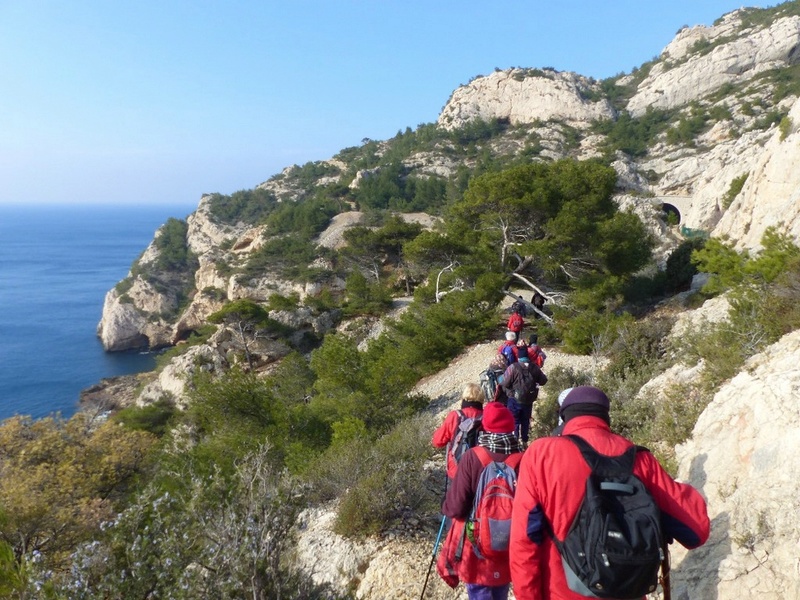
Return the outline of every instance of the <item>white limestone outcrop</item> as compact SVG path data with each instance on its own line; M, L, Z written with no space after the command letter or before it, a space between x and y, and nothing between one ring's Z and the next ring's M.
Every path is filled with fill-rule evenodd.
M250 228L250 225L239 224L235 226L226 224L222 225L214 221L211 215L211 195L202 195L197 208L187 219L187 243L190 249L198 256L202 256L219 249L226 241L237 238Z
M102 318L97 328L97 333L106 351L115 351L166 346L172 343L172 325L164 321L159 315L174 307L174 300L156 290L154 286L139 276L135 276L129 290L123 296L113 287L105 296Z
M728 136L707 145L708 149L701 152L695 151L690 152L683 148L670 149L665 145L659 145L639 164L642 171L651 170L660 174L658 182L652 185L652 191L659 196L677 195L691 198L691 209L682 216L681 223L690 228L708 231L714 228L723 214L722 202L729 190L733 180L750 172L761 158L764 144L773 136L775 130L765 131L755 130Z
M178 408L184 410L188 405L188 399L186 395L186 386L196 372L203 371L221 373L227 361L214 349L205 345L198 345L190 348L183 354L171 360L157 375L155 379L146 385L137 397L136 404L140 406L145 406L166 397L173 401Z
M678 34L678 42L664 50L665 58L676 56L683 61L675 65L669 60L658 62L651 70L627 105L627 109L635 116L642 116L648 107L666 109L683 106L716 90L727 84L739 84L771 69L790 66L797 58L797 48L800 43L800 17L794 16L780 19L767 28L756 29L746 34L733 35L726 42L721 32L708 32L709 43L719 43L707 53L695 52L685 56L686 44L680 43L681 38L690 38L696 42L703 37L697 30L684 31ZM722 26L725 32L731 31L731 20L727 19Z
M707 499L712 525L711 538L705 546L688 553L673 545L673 598L715 598L725 600L756 597L767 600L800 599L800 478L800 402L800 331L795 331L750 359L742 372L721 388L699 418L691 439L677 449L680 462L679 477L698 487Z
M490 120L496 118L508 119L511 124L529 124L538 121L560 120L578 128L585 128L594 120L612 118L615 113L610 103L604 99L593 101L586 98L596 89L596 83L585 77L570 72L538 71L533 76L524 69L510 69L495 72L487 76L479 77L455 90L439 116L437 124L446 129L458 128L475 119Z
M146 322L145 318L136 310L132 304L119 302L119 295L113 287L105 296L102 318L97 328L97 333L106 351L117 351L143 347L147 347L149 343L143 332Z
M735 241L737 248L759 249L762 236L767 228L774 227L780 232L787 234L797 242L800 238L800 99L793 104L788 116L790 127L785 138L779 128L774 128L769 141L765 144L751 168L745 171L749 176L741 192L720 220L713 232L714 237L726 235Z

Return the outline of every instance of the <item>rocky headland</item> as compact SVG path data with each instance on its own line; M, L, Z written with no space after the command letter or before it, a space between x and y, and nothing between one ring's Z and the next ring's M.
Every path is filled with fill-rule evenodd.
M657 214L665 203L680 206L679 226L732 241L737 248L758 252L764 231L773 226L800 244L800 96L782 88L776 73L795 67L800 59L800 17L775 11L772 21L753 25L745 9L725 15L715 25L683 28L657 59L616 82L632 90L621 109L603 95L601 84L578 74L542 69L507 69L477 78L454 91L437 120L438 127L453 129L478 119L500 119L526 128L527 138L511 135L491 141L493 152L519 154L534 137L542 160L566 157L585 159L601 156L605 139L592 123L645 116L654 109L669 111L677 124L699 114L714 115L713 125L688 143L671 143L667 132L656 137L643 154L615 151L613 165L618 174L617 203L640 214L658 239L662 261L682 240L680 228L666 226ZM705 547L687 554L675 548L672 574L673 598L766 599L800 598L800 496L796 474L800 439L800 333L792 332L748 360L743 370L724 384L701 415L690 439L676 449L679 478L696 486L707 499L713 523L711 539ZM334 277L301 286L271 274L249 278L229 274L218 265L241 265L263 242L262 229L245 224L219 224L209 210L210 197L205 196L188 220L187 244L197 258L191 301L177 315L167 318L175 306L174 294L154 287L132 271L127 288L108 291L98 333L108 351L176 345L227 302L244 298L264 303L272 293L295 294L301 301L326 289L342 289L344 282ZM438 523L435 514L409 519L408 530L354 544L329 532L330 508L322 507L306 515L300 550L301 558L318 579L352 590L362 599L418 598ZM185 402L186 375L194 369L225 369L229 362L230 333L222 330L148 379L141 394L125 401L148 404L167 392L180 404ZM419 383L416 389L433 399L429 412L433 424L455 405L457 391L484 368L497 342L472 347L442 372ZM443 147L403 159L411 173L449 177L456 173L460 163ZM340 327L336 315L300 309L270 312L271 318L320 335ZM726 319L727 303L717 298L698 309L684 311L671 335L701 327L709 320ZM702 366L678 366L654 378L639 392L656 398L677 380L690 382L701 374ZM259 185L287 203L301 198L309 191L293 179L294 167ZM343 229L361 222L360 212L341 212L317 241L322 247L341 247ZM267 342L253 350L258 368L275 363L291 349L279 343ZM549 347L548 369L560 363L589 371L600 367L593 358L563 355ZM340 159L331 159L317 185L339 180L346 171ZM432 576L428 598L465 598L445 586ZM154 242L139 260L140 268L156 262L158 253ZM363 171L350 185L371 174ZM416 215L428 227L433 220Z

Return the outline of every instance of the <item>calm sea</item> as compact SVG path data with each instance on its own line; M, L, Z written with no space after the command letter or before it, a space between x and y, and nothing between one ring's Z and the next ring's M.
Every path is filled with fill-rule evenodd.
M57 207L53 206L0 206L0 420L21 413L38 418L57 412L68 418L76 411L80 391L107 377L150 370L154 364L154 356L137 353L105 353L95 333L101 316L105 293L126 276L131 265L153 238L156 229L170 217L185 218L195 207L159 206L116 207L104 206Z

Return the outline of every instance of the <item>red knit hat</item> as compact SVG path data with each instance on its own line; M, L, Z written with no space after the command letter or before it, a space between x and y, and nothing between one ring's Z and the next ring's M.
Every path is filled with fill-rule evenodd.
M513 433L515 429L515 423L514 418L510 410L500 402L493 401L484 406L482 420L482 426L483 430L489 433Z

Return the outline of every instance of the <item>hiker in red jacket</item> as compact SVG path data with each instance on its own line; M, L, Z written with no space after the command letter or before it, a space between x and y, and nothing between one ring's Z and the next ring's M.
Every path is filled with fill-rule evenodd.
M452 443L462 417L457 410L452 410L446 417L441 426L434 431L432 438L432 446L439 448L446 448L447 456L446 470L448 478L452 479L455 475L458 466L454 458L452 450ZM465 417L473 419L482 415L483 410L484 394L478 385L474 383L468 383L462 390L460 411Z
M510 576L507 555L503 558L482 557L477 553L464 529L471 512L477 488L484 466L481 455L490 460L507 463L517 471L522 449L514 433L514 420L509 410L499 402L489 402L483 410L483 431L480 435L477 447L468 450L461 460L454 482L448 491L441 511L453 521L437 561L437 572L447 584L454 588L462 580L466 585L469 600L506 600L509 592Z
M577 446L567 437L546 437L535 440L527 450L523 458L514 502L510 546L510 567L515 596L519 600L580 600L586 597L571 590L568 585L561 557L551 535L563 540L572 525L585 493L587 477L590 470ZM645 485L661 511L663 532L666 539L676 540L689 549L696 548L708 540L710 524L705 501L698 491L690 485L676 482L648 451L637 451L633 472ZM590 386L580 386L570 389L564 399L559 413L564 421L563 435L573 434L581 437L601 455L619 456L633 445L631 441L610 431L609 399L600 389Z
M515 310L516 311L512 311L507 323L507 329L515 334L514 342L516 342L519 338L522 330L524 326L524 320L521 314Z

